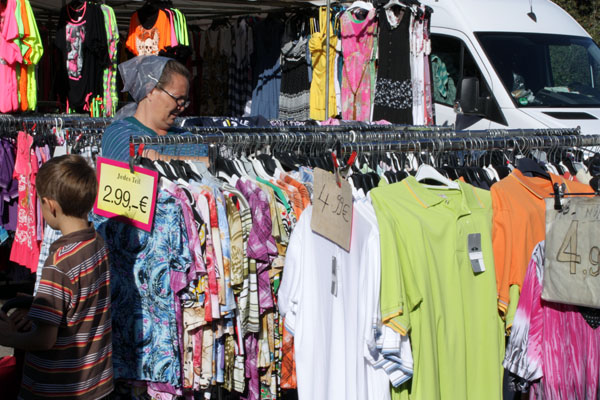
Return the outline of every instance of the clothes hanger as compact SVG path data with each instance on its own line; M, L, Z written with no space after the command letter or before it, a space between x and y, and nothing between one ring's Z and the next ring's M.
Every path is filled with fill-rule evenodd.
M374 8L373 4L366 1L360 0L356 0L349 6L347 10L349 11L357 9L363 9L369 11L373 9Z
M551 180L549 173L542 168L536 161L531 158L527 157L523 157L517 161L517 169L522 173L527 176L532 177L540 177L549 180Z
M449 189L459 189L459 183L452 181L443 175L436 169L430 164L423 163L419 167L416 173L415 177L418 182L435 187L441 187ZM433 146L435 142L432 141Z

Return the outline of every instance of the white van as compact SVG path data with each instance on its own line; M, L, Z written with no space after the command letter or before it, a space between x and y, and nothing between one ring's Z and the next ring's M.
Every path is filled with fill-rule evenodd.
M581 127L583 134L600 134L600 49L585 30L567 13L549 0L421 0L422 4L430 6L434 11L431 18L431 43L432 89L435 105L436 125L455 124L457 129L541 128Z

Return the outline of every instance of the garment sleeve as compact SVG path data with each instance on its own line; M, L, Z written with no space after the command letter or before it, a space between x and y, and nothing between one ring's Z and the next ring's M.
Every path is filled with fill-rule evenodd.
M506 369L516 375L530 382L542 377L541 358L542 337L543 329L543 316L541 302L542 287L537 276L536 270L540 267L535 258L531 258L521 292L519 303L516 313L509 342L507 347L503 364Z
M42 276L32 305L29 312L29 318L38 321L56 326L67 323L66 318L67 312L71 308L71 304L74 294L74 288L68 276L49 260L42 269ZM52 253L49 257L53 258Z
M381 280L380 303L382 322L400 334L406 335L410 329L410 321L409 312L411 307L408 302L405 284L402 274L403 256L407 254L402 249L402 242L397 236L397 231L390 217L386 215L385 211L379 210L379 207L375 207L376 211L380 234L381 264ZM374 206L377 200L373 198Z
M286 254L285 262L281 284L278 291L278 305L280 313L285 319L285 327L293 336L295 331L295 316L301 285L301 272L304 259L304 253L311 250L305 248L305 235L310 229L310 221L312 214L312 205L303 214L295 228L292 232Z
M126 42L125 43L127 49L132 53L137 56L138 52L136 44L136 36L137 26L140 25L138 15L136 10L132 16L130 20L129 28Z
M502 196L494 186L491 191L493 213L492 222L492 240L496 278L498 302L498 308L503 316L505 316L509 305L509 291L510 257L512 245L511 224L511 216L509 211L505 210L502 201Z
M171 219L169 237L170 249L167 250L172 257L170 269L170 285L173 292L176 295L188 285L187 274L192 264L192 257L189 246L190 246L183 211L180 204L176 213Z

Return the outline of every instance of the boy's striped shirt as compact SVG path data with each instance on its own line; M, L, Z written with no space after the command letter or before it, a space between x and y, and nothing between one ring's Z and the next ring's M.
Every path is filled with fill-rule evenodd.
M55 344L50 350L30 352L26 355L20 399L58 398L63 399L101 399L113 390L112 346L112 331L110 305L110 274L108 260L108 252L102 238L91 228L65 235L51 245L49 255L43 268L38 288L29 316L36 323L52 324L58 326L58 336Z

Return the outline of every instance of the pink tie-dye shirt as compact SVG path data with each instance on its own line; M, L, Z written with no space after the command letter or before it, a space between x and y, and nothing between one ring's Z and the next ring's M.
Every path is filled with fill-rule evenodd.
M533 384L530 391L530 399L597 399L600 394L598 384L600 372L600 328L595 329L590 326L583 317L578 306L548 302L541 298L544 266L544 240L535 247L525 278L513 326L503 365L507 370Z

